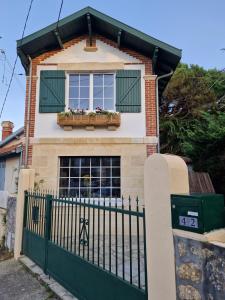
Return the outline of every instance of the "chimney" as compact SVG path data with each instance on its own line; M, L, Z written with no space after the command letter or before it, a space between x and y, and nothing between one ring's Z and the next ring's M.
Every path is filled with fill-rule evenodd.
M1 123L2 129L2 141L6 138L13 133L14 124L10 121L4 121Z

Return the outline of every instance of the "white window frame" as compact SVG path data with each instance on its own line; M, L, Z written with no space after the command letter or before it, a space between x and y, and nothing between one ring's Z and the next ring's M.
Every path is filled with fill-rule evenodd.
M95 111L95 109L93 106L94 101L93 92L94 91L93 78L95 74L110 74L115 76L113 76L114 82L113 81L114 85L113 106L114 108L113 110L109 110L107 111L115 112L116 110L116 74L114 71L110 72L106 72L102 71L103 72L97 71L90 72L86 71L82 71L84 72L67 72L66 75L66 90L65 88L66 105L65 110L68 111L69 109L69 87L69 79L70 75L87 74L91 75L90 76L89 97L89 110L85 110L88 112L93 111Z

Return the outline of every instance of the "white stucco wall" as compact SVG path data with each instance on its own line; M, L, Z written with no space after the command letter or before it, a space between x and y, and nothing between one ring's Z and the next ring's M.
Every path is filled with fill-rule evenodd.
M19 156L17 157L8 158L6 161L5 176L5 191L6 191L10 194L15 194L17 191L17 187L16 183L18 179L19 168L20 160Z
M98 51L94 52L90 52L84 51L85 41L83 41L61 52L54 55L43 62L43 64L56 64L50 66L40 65L37 69L36 107L35 126L35 132L34 137L37 138L49 137L53 138L72 137L129 137L134 138L146 136L145 121L145 85L143 77L145 70L145 66L137 59L117 49L97 40L96 43ZM142 108L141 113L121 113L121 126L115 131L109 131L105 129L97 129L94 131L87 131L84 129L74 129L71 131L65 131L57 125L57 114L51 113L39 113L39 96L40 74L40 70L57 70L59 64L66 64L79 63L122 63L124 64L129 63L129 65L124 65L124 69L137 69L141 70L141 78ZM68 100L68 91L66 91L66 103ZM113 72L114 70L109 70Z

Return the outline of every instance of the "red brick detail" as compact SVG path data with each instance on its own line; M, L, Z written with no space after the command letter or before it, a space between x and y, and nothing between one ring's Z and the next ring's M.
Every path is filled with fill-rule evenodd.
M151 80L147 79L149 80L145 80L145 99L146 119L146 136L156 136L157 134L157 124L156 105L156 89L155 80Z
M153 144L150 144L146 146L147 154L147 156L149 156L155 153L157 153L157 145Z
M88 36L86 34L77 37L65 43L64 44L64 49L58 49L52 50L42 54L39 56L32 59L32 73L31 88L30 111L30 122L29 137L34 137L35 116L36 100L36 86L37 66L42 65L44 60L58 53L62 52L66 49L80 42L85 39L86 40ZM156 126L155 95L155 91L154 84L146 80L145 87L146 100L145 98L146 105L146 136L156 135ZM124 52L129 55L135 58L140 60L145 66L145 75L152 75L152 62L150 58L139 53L131 49L122 46L119 50ZM25 112L25 130L24 135L26 136L27 110L29 87L29 78L28 76L26 86ZM98 39L107 44L113 47L118 48L117 43L100 35L96 35L95 39ZM32 165L32 146L30 144L28 154L28 165ZM44 64L47 65L56 65L54 64Z

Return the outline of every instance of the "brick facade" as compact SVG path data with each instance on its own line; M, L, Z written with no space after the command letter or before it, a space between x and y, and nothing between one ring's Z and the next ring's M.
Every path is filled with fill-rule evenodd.
M30 138L34 137L35 116L36 100L36 92L37 70L37 66L43 63L44 60L78 43L83 40L89 37L86 35L82 35L64 43L64 49L58 49L52 50L42 54L36 58L32 59L32 69L31 90L30 109L30 113L29 124L30 122L29 136ZM155 85L155 81L151 79L145 79L145 98L146 120L146 136L156 136L156 118ZM120 50L131 56L140 60L145 66L145 75L152 75L152 64L151 59L129 48L121 47ZM28 100L29 86L29 77L28 75L26 86L25 115L25 137L27 128L26 126L28 109L27 104ZM117 43L102 36L96 34L96 38L107 44L113 47L118 48ZM30 141L28 149L28 166L32 165L32 155L33 149L31 141ZM147 155L149 155L156 152L156 145L147 145L146 147ZM25 151L23 151L23 161L25 161Z

